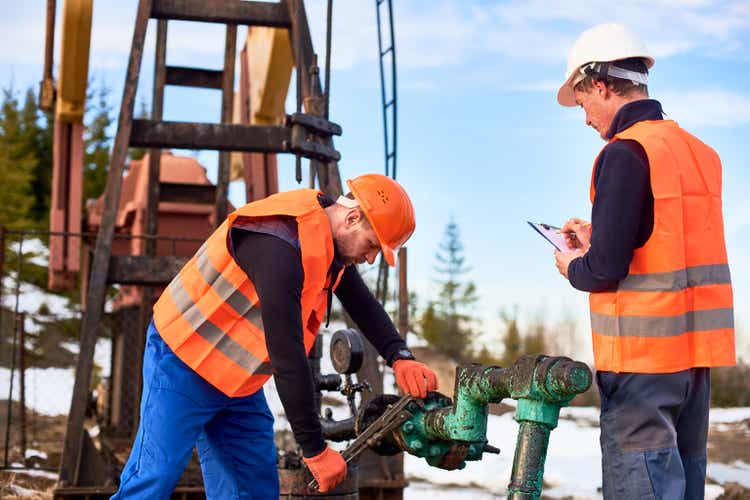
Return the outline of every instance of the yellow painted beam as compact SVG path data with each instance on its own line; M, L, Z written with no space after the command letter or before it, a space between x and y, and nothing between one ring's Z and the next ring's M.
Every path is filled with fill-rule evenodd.
M70 123L82 123L84 114L89 62L89 56L93 7L93 0L65 0L62 19L61 49L58 84L56 114L56 119Z
M278 125L284 122L285 111L285 103L290 83L294 63L289 34L289 30L285 29L261 27L252 27L248 33L246 54L249 71L250 110L250 123L254 125Z

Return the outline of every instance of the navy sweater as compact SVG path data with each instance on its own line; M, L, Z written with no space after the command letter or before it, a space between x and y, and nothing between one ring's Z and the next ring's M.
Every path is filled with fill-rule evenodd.
M299 249L283 239L271 235L233 227L231 235L232 249L235 260L251 279L258 293L267 348L278 393L296 440L308 458L319 454L325 447L318 415L313 400L314 385L304 344L300 301L304 275ZM386 312L367 287L355 266L347 266L335 293L344 308L368 340L390 365L397 352L407 347ZM335 277L341 268L340 259L335 257L329 272ZM334 203L328 196L320 196L319 200L323 208ZM294 218L287 223L295 225ZM295 226L290 232L296 232Z
M585 255L570 262L568 269L568 277L572 286L582 291L597 292L615 289L620 280L627 276L634 250L643 246L652 234L654 216L654 202L650 180L649 164L644 149L634 140L618 140L603 147L594 167L595 196L591 216L592 228L591 247ZM607 134L608 139L640 121L663 119L661 104L657 100L644 99L625 104L616 114Z

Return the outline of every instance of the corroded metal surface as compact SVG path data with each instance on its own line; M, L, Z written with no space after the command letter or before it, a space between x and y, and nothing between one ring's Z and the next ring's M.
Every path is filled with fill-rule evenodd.
M356 499L358 490L358 465L354 462L348 464L347 475L345 480L335 488L325 493L321 493L308 487L308 485L312 478L312 476L308 470L301 466L301 460L297 462L297 467L292 467L296 464L292 461L287 460L285 464L279 464L280 498L296 499L303 498L319 499L324 498L328 499L349 498ZM288 465L287 469L281 466Z
M508 396L518 400L515 418L520 425L515 451L514 464L509 489L509 498L537 499L541 493L545 461L550 432L556 427L560 409L576 395L585 391L591 385L591 372L585 364L562 357L548 357L540 354L521 357L511 368L473 364L463 365L457 368L454 400L434 391L419 404L415 401L409 419L371 447L380 454L393 454L401 450L426 459L430 465L449 470L464 468L466 461L481 459L484 453L499 453L498 449L488 444L486 438L489 403L497 403ZM360 412L358 423L361 428L380 416L396 396L378 396Z

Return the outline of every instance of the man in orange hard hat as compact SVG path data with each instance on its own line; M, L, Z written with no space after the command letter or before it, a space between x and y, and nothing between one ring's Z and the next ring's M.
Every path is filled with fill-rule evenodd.
M414 358L381 305L375 299L352 264L373 263L381 250L388 264L395 265L395 251L408 240L415 228L414 210L407 194L397 182L380 174L367 174L346 182L352 192L334 201L317 190L303 189L277 194L246 205L230 214L168 286L155 305L147 337L139 428L115 498L168 498L182 474L195 445L199 452L207 498L243 498L278 499L279 487L271 415L261 387L273 375L282 404L306 463L324 493L345 479L347 466L340 454L325 444L313 399L314 387L307 357L322 322L329 315L333 293L395 373L397 383L404 392L420 398L438 387L435 373Z
M704 498L711 367L735 364L732 288L725 245L721 201L721 162L715 151L670 120L664 120L660 103L649 98L647 81L654 59L640 39L630 30L618 24L602 24L585 31L575 43L569 55L566 79L557 94L560 105L582 107L587 122L607 143L596 158L590 178L591 223L573 217L562 228L573 251L555 253L557 268L576 289L590 292L590 311L597 382L601 399L601 435L604 499L662 498L667 499L700 499Z

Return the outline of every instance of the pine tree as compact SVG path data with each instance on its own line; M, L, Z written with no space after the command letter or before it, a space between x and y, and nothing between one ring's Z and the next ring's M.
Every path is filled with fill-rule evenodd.
M51 186L53 159L53 144L54 120L53 115L44 113L39 109L34 89L30 87L26 90L24 105L21 111L21 121L23 132L23 137L22 141L26 152L36 158L36 164L32 170L31 191L34 200L30 212L30 217L38 227L47 227L50 209L51 197Z
M524 337L524 343L523 350L524 354L547 354L548 344L547 325L541 320L536 320L531 326L529 330Z
M28 138L24 125L26 117L19 107L13 88L5 88L3 92L3 100L0 110L0 180L0 200L0 225L12 228L19 228L29 225L32 219L32 208L35 202L32 187L33 173L39 161L28 146Z
M471 352L473 331L472 326L471 310L478 299L474 283L470 281L462 281L463 276L470 271L464 255L458 226L452 218L446 227L443 239L436 254L437 266L433 269L443 278L437 281L440 288L438 299L429 303L421 319L422 334L427 341L441 352L457 360L463 360Z
M505 332L503 338L504 351L501 360L500 364L505 367L511 366L524 352L523 340L518 325L518 312L516 307L511 312L504 310L501 311L500 316L505 326Z
M102 83L93 95L87 96L90 101L96 100L90 108L90 115L84 136L85 149L84 158L83 201L85 205L87 199L97 198L105 191L108 169L110 161L110 137L107 132L113 122L111 114L111 109L107 101L109 89Z

